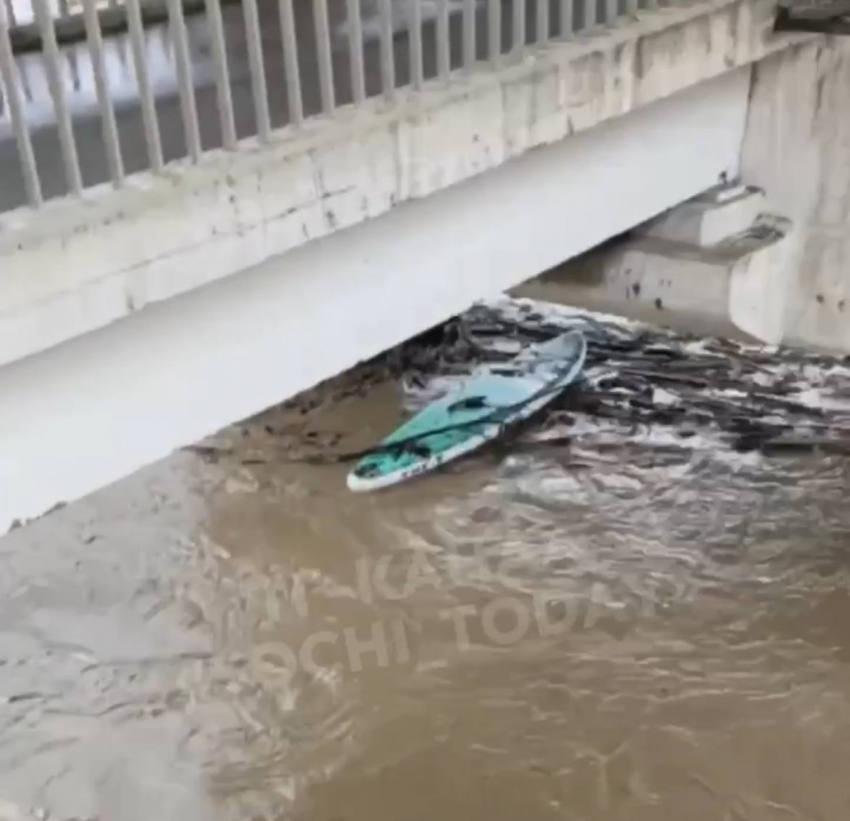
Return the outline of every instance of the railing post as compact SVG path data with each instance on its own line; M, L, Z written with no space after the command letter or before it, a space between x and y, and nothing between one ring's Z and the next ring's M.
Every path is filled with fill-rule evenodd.
M502 27L501 12L501 0L487 0L488 22L488 58L492 65L498 64L501 58L501 33Z
M476 0L463 0L463 62L464 66L467 70L471 70L475 64L477 55L476 52Z
M228 150L236 150L237 141L230 84L230 77L223 28L220 0L205 0L206 10L211 37L213 69L214 68L219 116L222 133L222 140L224 148Z
M561 0L560 4L561 26L561 36L564 40L570 37L574 34L574 4L573 0Z
M422 88L424 81L422 27L422 17L421 0L409 0L410 6L409 32L410 40L410 64L411 84L413 88L418 90Z
M251 83L258 137L261 143L269 143L271 136L271 130L261 33L259 23L259 18L256 0L242 0L248 50Z
M44 66L57 120L57 125L67 184L70 193L79 196L82 192L82 180L74 134L66 100L59 58L59 52L53 20L46 0L32 0L34 11L42 40Z
M331 113L335 107L335 95L334 91L328 15L327 0L313 0L314 21L317 45L317 51L322 107L323 113Z
M395 95L395 68L394 61L393 38L391 0L379 0L380 28L380 56L382 87L384 95L391 100Z
M151 169L155 172L161 171L164 166L160 134L154 99L149 78L145 46L145 38L142 25L139 0L125 0L125 4L136 79L138 87L148 156Z
M0 5L0 92L4 91L9 111L12 128L16 140L22 175L29 205L37 209L42 203L42 194L38 172L28 127L19 92L17 72L9 36L9 24L13 18L7 15L5 6Z
M445 81L449 78L451 64L449 18L449 7L448 0L437 0L437 24L436 28L437 44L437 62L438 74L441 79Z
M525 46L526 32L526 0L513 0L513 48L516 55L521 56Z
M550 34L549 0L537 0L536 40L538 44L542 44L548 41Z
M186 143L189 156L195 162L199 162L202 151L195 95L189 53L186 27L181 0L168 0L168 11L175 58L179 93Z
M349 47L350 68L352 89L352 99L355 104L362 103L365 99L365 79L363 49L363 41L360 0L347 0L347 8Z
M300 70L298 59L298 51L292 3L294 0L279 0L279 8L282 44L287 91L287 100L289 120L292 125L299 127L303 122L303 102L301 89Z
M101 27L95 0L82 0L84 17L101 118L103 137L111 179L115 187L120 187L124 178L124 170L113 104L110 95L104 57Z

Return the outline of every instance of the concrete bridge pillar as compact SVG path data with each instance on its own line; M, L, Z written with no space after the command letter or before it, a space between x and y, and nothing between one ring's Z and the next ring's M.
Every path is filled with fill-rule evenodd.
M741 165L742 178L765 189L769 209L790 218L794 225L786 255L772 275L777 289L784 289L784 343L850 351L850 37L820 38L771 56L754 65Z

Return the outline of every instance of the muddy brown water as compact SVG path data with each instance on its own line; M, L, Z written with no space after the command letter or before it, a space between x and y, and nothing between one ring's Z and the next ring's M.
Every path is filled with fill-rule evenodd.
M447 819L611 821L846 821L850 816L850 558L847 460L809 456L778 459L704 451L683 456L626 448L577 457L562 446L492 450L465 460L449 471L377 494L355 495L345 490L346 465L292 465L279 455L287 414L276 412L225 433L227 442L250 442L268 461L258 465L182 452L0 540L0 818L357 821ZM397 390L389 382L314 411L305 423L326 431L358 431L355 443L370 443L400 418Z

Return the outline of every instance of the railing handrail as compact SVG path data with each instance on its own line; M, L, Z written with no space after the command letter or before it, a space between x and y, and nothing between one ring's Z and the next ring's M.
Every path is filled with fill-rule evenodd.
M81 195L92 174L85 169L100 161L100 175L121 188L126 174L140 169L136 144L143 143L146 160L142 167L158 172L175 157L173 124L163 129L163 112L151 76L144 27L164 22L176 81L177 105L168 103L168 116L178 119L184 155L195 163L212 146L237 151L246 128L262 143L268 143L280 119L281 101L285 99L286 122L297 128L311 115L332 113L342 102L361 106L367 97L381 95L390 102L401 82L418 91L429 76L446 83L455 72L468 71L483 61L495 67L507 59L520 59L528 48L621 19L619 0L437 0L432 19L423 15L423 0L374 0L377 45L367 47L361 0L300 0L310 8L293 5L294 0L267 0L263 14L276 13L279 24L266 29L257 0L121 0L121 4L99 9L96 0L82 0L82 12L53 17L45 0L30 0L36 13L34 23L12 26L7 9L14 0L0 0L0 69L27 202L37 209L45 197L57 196L55 179L43 177L42 159L27 118L27 105L20 92L26 60L36 60L45 77L54 112L67 194ZM66 53L61 46L85 40L102 128L91 137L103 143L103 154L93 155L88 144L90 125L74 113L73 96L64 85ZM117 116L111 90L106 46L122 42L130 45L142 127L139 141L131 118ZM198 82L198 67L186 23L188 14L200 18L210 47L204 58L211 68L212 98ZM239 73L235 71L221 11L227 5L241 5ZM331 46L338 11L347 19L346 56ZM304 66L316 71L310 100L305 95ZM635 14L638 0L625 0L624 13ZM279 44L270 50L265 38L279 36ZM104 34L124 36L107 44ZM240 15L231 13L227 23L232 26ZM126 155L128 143L137 154ZM406 47L409 60L400 60Z
M9 37L14 55L43 51L42 34L37 22L33 20L9 26ZM87 41L87 30L84 10L63 16L53 17L57 43L62 46ZM98 23L102 36L125 34L129 31L128 11L124 0L116 5L97 9ZM168 0L144 0L140 3L141 21L145 28L168 23ZM207 11L206 0L181 0L184 17L202 14ZM243 0L219 0L222 6L239 4Z

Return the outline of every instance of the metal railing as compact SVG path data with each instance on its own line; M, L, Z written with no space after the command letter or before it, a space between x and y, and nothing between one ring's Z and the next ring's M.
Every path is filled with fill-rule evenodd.
M390 99L405 84L419 90L429 78L447 79L482 62L497 64L522 54L526 48L621 18L637 11L637 0L240 0L203 0L202 13L187 14L186 0L22 0L0 1L0 211L25 204L38 209L47 198L64 195L81 196L86 187L105 182L122 188L128 174L143 170L161 172L167 162L185 156L195 163L210 149L238 150L239 141L249 136L267 144L280 126L301 127L305 119L380 95ZM84 39L77 43L56 37L65 20L81 16ZM37 26L39 49L22 48L15 34L21 25ZM103 12L120 12L120 24L103 37ZM151 26L146 13L160 2L164 23Z

